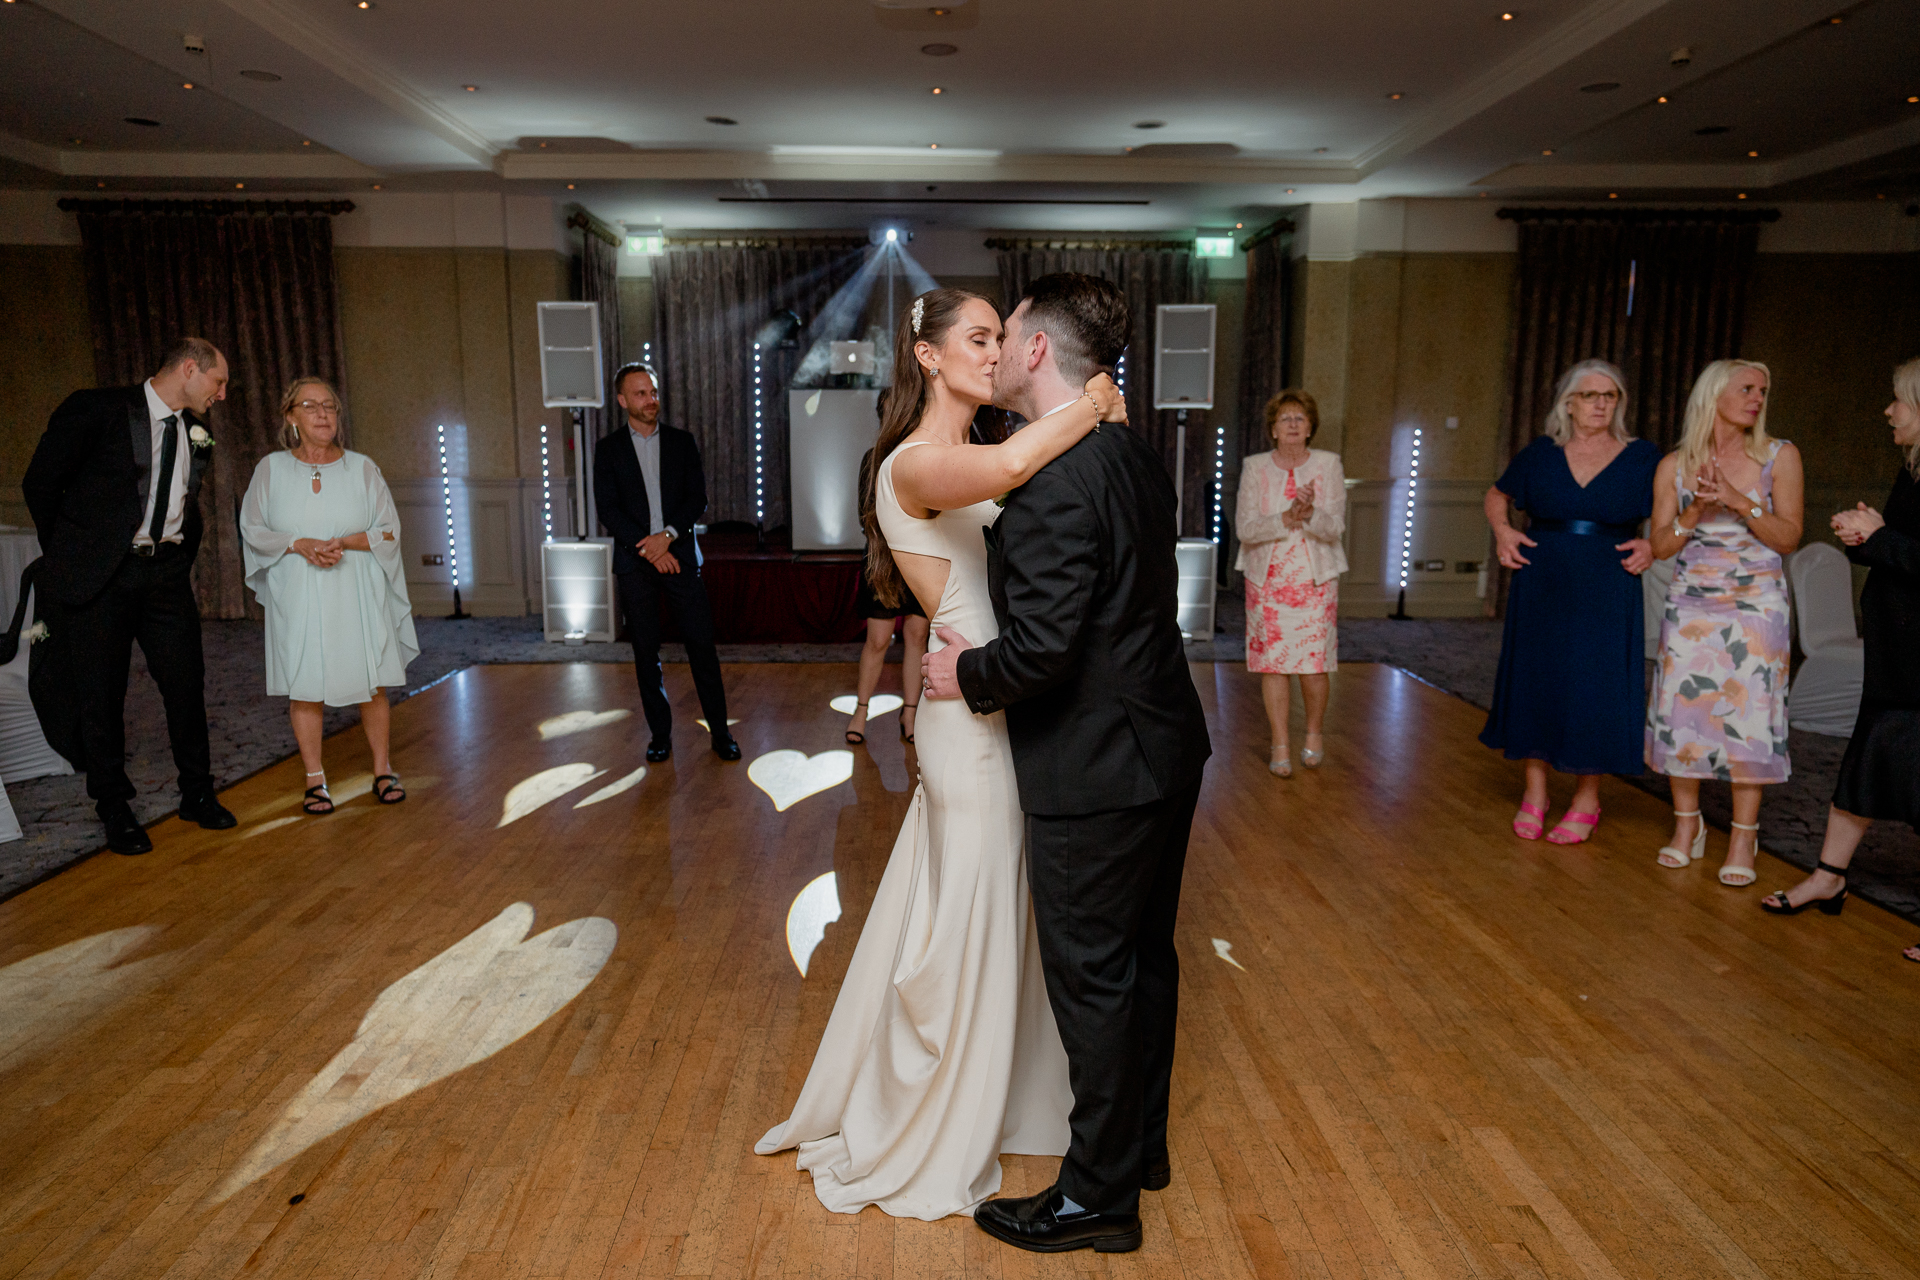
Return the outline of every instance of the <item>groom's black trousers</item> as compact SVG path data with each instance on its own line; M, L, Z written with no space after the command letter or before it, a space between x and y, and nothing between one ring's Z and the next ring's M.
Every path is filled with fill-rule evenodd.
M1087 1209L1112 1213L1136 1212L1145 1158L1165 1152L1179 980L1174 934L1184 863L1201 783L1197 781L1161 801L1122 810L1071 816L1027 815L1026 842L1029 879L1047 990L1069 1062L1072 1092L1071 1141L1056 1184L1070 1198Z

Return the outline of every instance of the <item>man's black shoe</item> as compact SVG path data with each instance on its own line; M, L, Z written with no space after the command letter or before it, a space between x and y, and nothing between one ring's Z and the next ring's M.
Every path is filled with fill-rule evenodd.
M995 1238L1024 1249L1039 1252L1061 1252L1090 1247L1100 1252L1123 1252L1138 1249L1143 1238L1138 1213L1110 1214L1086 1210L1062 1213L1065 1197L1056 1186L1032 1197L989 1199L976 1208L974 1222Z
M124 856L138 856L152 851L153 843L136 819L129 805L124 801L101 801L95 807L105 827L108 849Z
M178 814L182 820L196 823L205 830L227 830L238 825L236 816L219 803L211 789L191 797L183 794Z
M742 757L742 750L737 742L731 735L722 733L713 735L712 748L714 753L721 759L725 761L739 761Z
M662 737L654 739L650 742L646 751L646 758L648 762L655 763L666 761L670 758L672 751L672 744L669 738Z
M1171 1182L1170 1160L1168 1154L1163 1152L1157 1155L1147 1157L1144 1164L1141 1189L1149 1191L1157 1191L1165 1189Z

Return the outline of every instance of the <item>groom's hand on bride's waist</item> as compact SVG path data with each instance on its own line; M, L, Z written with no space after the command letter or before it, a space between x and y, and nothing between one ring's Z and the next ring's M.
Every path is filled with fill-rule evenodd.
M941 626L935 629L935 633L944 643L946 647L926 655L923 660L923 688L925 696L938 699L956 699L962 696L957 679L957 663L960 653L974 646L966 637L950 627Z

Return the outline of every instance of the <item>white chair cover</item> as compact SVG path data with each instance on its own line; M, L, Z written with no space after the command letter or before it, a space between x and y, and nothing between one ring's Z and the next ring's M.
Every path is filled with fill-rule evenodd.
M39 777L73 774L73 766L49 747L29 697L28 674L31 645L25 633L33 626L33 598L30 592L18 650L13 660L0 668L0 784L20 782Z
M1801 548L1786 560L1786 571L1793 598L1793 615L1801 649L1805 658L1791 685L1788 704L1789 722L1792 728L1839 737L1850 737L1857 718L1863 685L1864 649L1854 623L1851 567L1843 552L1830 544L1817 542Z

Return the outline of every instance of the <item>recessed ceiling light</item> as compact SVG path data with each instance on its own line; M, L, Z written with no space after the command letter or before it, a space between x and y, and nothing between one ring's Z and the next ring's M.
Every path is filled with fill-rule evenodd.
M479 86L475 84L464 84L460 87L465 91L471 93L478 92Z
M1292 188L1288 188L1284 190L1286 194L1294 194L1296 189Z
M940 144L934 143L929 143L929 149L937 150Z
M959 51L957 46L946 43L932 43L921 46L920 51L925 55L935 57L941 57L953 55Z
M361 10L372 10L375 6L372 0L357 0L356 7Z
M1329 149L1328 147L1323 146L1314 148L1314 154L1324 154L1328 153Z
M107 185L103 180L96 183L97 188L104 189ZM7 3L13 3L15 0L6 0Z
M1580 86L1579 92L1594 94L1612 92L1621 87L1619 82L1605 81L1597 81Z
M1513 21L1516 15L1512 12L1504 12L1500 14L1500 21Z
M260 69L246 69L239 72L242 77L263 83L274 83L279 82L284 78L276 73Z
M721 126L734 126L738 124L737 120L723 116L714 115L705 117L706 122Z
M152 119L141 117L125 117L124 122L130 124L143 127L156 128L160 127L160 122Z
M245 185L243 182L236 182L235 185L235 189L244 189Z
M376 184L372 184L371 189L377 191L382 190L382 184Z
M1396 101L1402 100L1405 96L1403 92L1391 92L1386 95L1389 100Z
M1746 193L1738 193L1735 199L1745 200L1747 197Z
M1657 98L1657 103L1662 104L1667 104L1670 99L1666 96L1662 95Z
M1617 192L1613 193L1609 193L1608 198L1611 199L1618 199L1618 193Z
M310 140L303 140L301 146L311 146L312 144Z
M191 90L196 86L191 82L184 82L182 85L183 90Z
M930 92L934 95L941 95L946 91L940 87L933 87Z
M1845 15L1834 15L1827 20L1830 25L1841 25L1845 20Z
M83 145L84 139L79 137L75 137L70 140L72 145Z
M1555 152L1551 149L1543 149L1541 153L1544 156L1552 156Z
M1134 123L1132 127L1136 129L1145 130L1151 130L1165 127L1165 122L1157 120L1142 120Z
M1749 158L1758 158L1759 154L1758 150L1750 150L1747 154Z
M1905 100L1910 104L1920 103L1920 96L1910 96Z
M1243 229L1243 223L1235 223L1235 229Z

